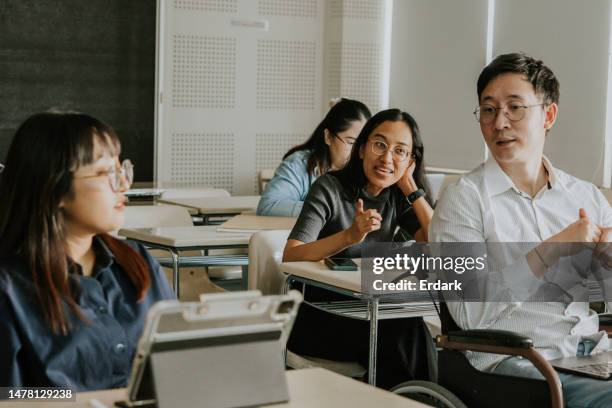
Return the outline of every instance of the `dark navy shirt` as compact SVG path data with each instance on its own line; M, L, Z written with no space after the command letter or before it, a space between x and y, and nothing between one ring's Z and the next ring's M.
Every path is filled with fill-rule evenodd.
M40 306L30 272L25 263L17 258L0 260L0 386L62 386L78 391L113 388L126 386L133 359L149 308L157 301L175 297L159 264L150 256L142 245L127 241L148 263L151 276L151 285L142 301L138 301L136 289L102 240L96 237L94 243L96 262L91 276L87 277L75 272L69 276L81 287L78 303L88 324L69 311L71 329L67 335L53 334Z

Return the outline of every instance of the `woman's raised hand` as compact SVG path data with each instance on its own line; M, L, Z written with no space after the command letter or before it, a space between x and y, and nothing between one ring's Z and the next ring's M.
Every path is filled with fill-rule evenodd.
M347 230L351 244L356 244L363 241L368 233L380 229L382 220L382 217L375 208L364 211L363 200L361 199L357 199L355 217L351 226Z

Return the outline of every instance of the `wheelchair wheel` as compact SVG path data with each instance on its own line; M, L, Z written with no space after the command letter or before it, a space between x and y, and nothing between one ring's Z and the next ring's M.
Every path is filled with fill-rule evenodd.
M435 383L427 381L409 381L400 384L389 390L394 393L417 401L430 406L440 408L468 408L458 397L443 387Z

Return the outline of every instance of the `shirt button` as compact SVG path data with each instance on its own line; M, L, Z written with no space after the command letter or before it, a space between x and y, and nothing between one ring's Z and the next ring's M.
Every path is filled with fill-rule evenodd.
M575 329L571 329L570 332L571 335L573 335L577 332L576 331Z
M114 349L115 353L120 354L124 352L126 348L126 346L122 343L117 343L114 347Z

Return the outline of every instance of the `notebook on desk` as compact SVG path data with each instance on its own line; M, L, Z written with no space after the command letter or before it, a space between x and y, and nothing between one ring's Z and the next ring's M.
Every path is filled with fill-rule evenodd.
M265 230L291 230L293 227L297 219L292 217L260 216L252 214L241 214L233 217L218 227L216 231L223 232L253 232Z

